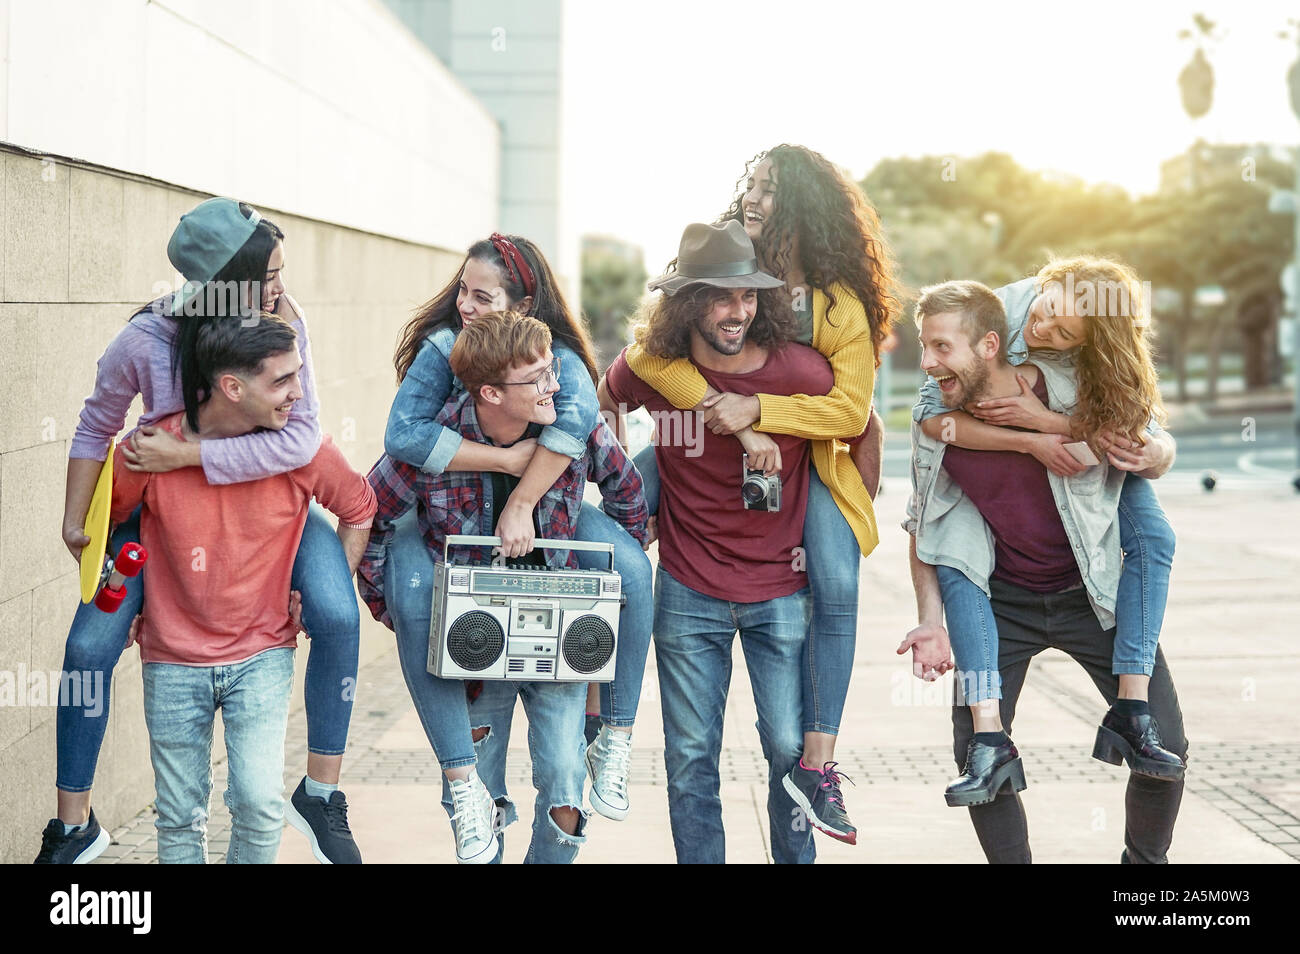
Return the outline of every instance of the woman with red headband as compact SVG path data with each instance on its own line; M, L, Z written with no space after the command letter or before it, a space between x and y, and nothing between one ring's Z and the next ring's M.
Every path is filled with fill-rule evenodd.
M402 334L394 359L400 386L390 412L385 438L386 453L434 475L447 471L495 471L520 478L498 518L503 556L518 557L532 550L534 535L533 512L540 498L585 450L599 414L595 388L598 375L588 329L570 310L545 258L533 243L521 237L496 234L472 245L456 277L412 318ZM453 391L461 386L451 371L449 357L457 332L482 314L512 310L540 319L551 329L560 389L554 398L557 419L536 438L504 448L467 440L434 420ZM625 818L630 808L626 792L631 733L637 710L653 621L652 568L640 545L623 527L596 507L584 503L575 533L577 539L614 544L614 568L620 573L627 600L620 624L615 680L600 685L599 728L589 716L588 765L592 778L591 807L615 821ZM601 567L599 554L579 553L583 567Z

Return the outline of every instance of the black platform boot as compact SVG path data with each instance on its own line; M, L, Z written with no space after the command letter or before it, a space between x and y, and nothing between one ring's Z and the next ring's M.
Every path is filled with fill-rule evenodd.
M1170 781L1182 780L1186 765L1180 757L1163 746L1156 721L1149 713L1134 715L1121 715L1113 705L1104 718L1098 730L1092 757L1114 765L1126 761L1131 771L1144 776Z
M971 738L963 773L945 789L945 798L949 807L969 807L991 803L1006 784L1012 792L1019 792L1027 787L1021 760L1017 749L1009 739L1001 745L988 745Z

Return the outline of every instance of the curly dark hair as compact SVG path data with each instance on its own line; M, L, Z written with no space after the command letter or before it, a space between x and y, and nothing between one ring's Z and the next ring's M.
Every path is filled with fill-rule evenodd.
M782 278L790 272L792 250L797 237L799 263L809 284L826 292L832 307L836 301L829 287L838 281L849 287L864 305L872 334L876 366L880 364L881 348L900 309L894 262L883 237L880 219L859 186L821 154L799 145L781 144L755 156L747 165L745 174L737 183L737 195L718 221L733 219L744 223L742 204L753 170L765 159L770 159L775 170L776 190L773 213L765 224L756 248L763 269Z
M700 283L685 285L674 294L654 296L643 305L634 318L634 338L647 354L670 359L689 357L691 346L691 330L701 316L707 314L716 302L729 296L733 290ZM789 307L789 297L779 288L757 290L758 305L745 337L761 347L777 347L795 338L799 326Z

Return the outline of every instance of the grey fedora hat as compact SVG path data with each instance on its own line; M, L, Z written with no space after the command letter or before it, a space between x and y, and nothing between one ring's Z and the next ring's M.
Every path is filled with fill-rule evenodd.
M648 283L649 290L661 290L668 296L691 284L704 284L725 288L774 288L784 285L783 281L760 270L752 242L739 221L730 220L720 225L693 223L687 226L680 240L676 271L667 273Z

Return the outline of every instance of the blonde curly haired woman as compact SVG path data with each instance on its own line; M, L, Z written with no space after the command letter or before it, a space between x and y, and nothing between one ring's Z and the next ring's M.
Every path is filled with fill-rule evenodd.
M1124 560L1117 596L1112 673L1118 676L1118 695L1098 730L1093 756L1118 765L1122 757L1136 774L1172 781L1183 778L1184 758L1164 747L1147 703L1153 668L1164 665L1157 644L1166 604L1175 537L1149 481L1167 471L1174 455L1174 440L1160 427L1166 420L1151 354L1147 297L1137 274L1125 264L1106 258L1083 256L1051 260L1035 275L997 290L1007 312L1009 364L1053 359L1073 368L1078 384L1078 402L1073 415L1051 412L1022 379L1020 395L981 401L967 412L950 410L942 404L940 383L931 378L923 388L913 416L928 436L974 450L1010 450L1031 454L1055 474L1071 478L1090 469L1064 448L1071 442L1084 441L1113 467L1127 472L1117 509ZM958 570L939 566L939 579L965 702L973 714L976 745L1010 746L1001 718L996 624L987 594ZM980 804L997 795L973 765L995 766L1000 760L968 755L965 769L946 791L950 806Z

